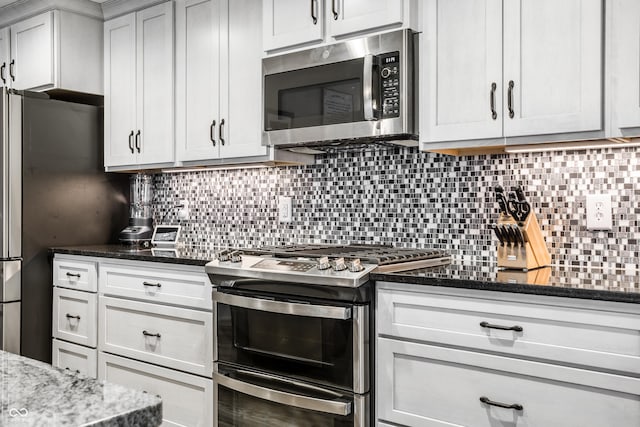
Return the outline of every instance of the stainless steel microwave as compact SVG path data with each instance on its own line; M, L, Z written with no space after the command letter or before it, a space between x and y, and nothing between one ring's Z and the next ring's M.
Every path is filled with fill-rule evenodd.
M340 145L353 142L386 141L416 141L417 125L414 95L417 91L415 66L417 62L416 38L411 30L400 30L263 59L263 144L283 148L303 146Z

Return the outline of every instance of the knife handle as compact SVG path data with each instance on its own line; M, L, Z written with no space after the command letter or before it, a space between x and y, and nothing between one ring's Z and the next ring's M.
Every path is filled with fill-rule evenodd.
M512 189L515 193L518 201L526 201L526 197L524 193L523 189L521 185L516 186L518 187L513 187Z

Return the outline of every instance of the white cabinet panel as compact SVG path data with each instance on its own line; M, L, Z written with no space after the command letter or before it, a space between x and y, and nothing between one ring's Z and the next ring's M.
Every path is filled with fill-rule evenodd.
M602 126L602 0L568 0L560 2L552 0L519 0L504 2L504 133L506 137L512 136L600 130Z
M9 27L0 29L0 86L10 86L10 77L9 72L10 60L10 31Z
M176 76L177 80L176 101L176 143L178 160L186 161L215 158L219 157L219 145L218 136L220 93L220 26L221 0L181 0L176 3ZM258 91L250 94L254 103L256 103ZM239 55L247 55L247 52L238 52Z
M130 14L104 23L104 71L105 95L104 99L105 131L104 147L105 155L105 166L124 165L134 164L136 160L136 155L134 151L134 140L136 125L136 45L135 14Z
M79 344L91 347L96 347L97 343L97 294L65 289L55 287L53 291L53 337Z
M264 51L268 51L298 45L322 41L324 29L324 0L263 0L263 45Z
M57 339L53 339L52 348L52 365L59 368L71 370L93 378L97 378L97 350L95 349L73 344L63 341Z
M119 384L160 396L162 401L163 426L204 427L213 426L213 384L211 379L207 379L136 361L100 352L98 363L98 380Z
M54 12L51 11L20 22L11 26L10 36L11 42L11 61L15 78L12 87L18 89L36 89L42 86L53 85L55 81L54 70L54 46L53 23Z
M403 20L404 2L409 0L327 0L328 31L331 36L340 36L365 30L369 30L381 27L390 26L396 24L402 24ZM460 25L458 29L463 29L464 25Z
M637 425L640 415L640 379L625 377L465 351L378 338L377 391L378 416L383 420L417 427L452 426L492 427L497 425L522 426L549 426L556 425L582 427L623 426ZM522 409L504 408L481 402L481 398L509 405L515 404L522 405Z
M420 134L421 141L451 141L468 139L497 138L502 136L502 0L429 0L424 5L423 22L425 29L421 41L420 93L421 105ZM492 112L492 97L494 107Z

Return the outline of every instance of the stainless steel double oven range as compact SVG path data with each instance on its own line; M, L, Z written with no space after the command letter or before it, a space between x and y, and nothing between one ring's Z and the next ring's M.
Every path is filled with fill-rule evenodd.
M250 252L226 252L205 266L214 287L214 328L216 335L214 357L214 387L215 425L227 427L258 426L307 426L338 427L369 426L373 417L373 291L369 276L375 269L400 270L448 263L450 258L438 251L401 250L389 247L355 246L332 247L308 246L271 248Z

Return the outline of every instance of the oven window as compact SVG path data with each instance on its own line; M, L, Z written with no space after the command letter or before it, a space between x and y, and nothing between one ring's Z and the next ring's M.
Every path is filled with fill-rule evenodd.
M291 129L364 121L363 101L363 59L353 60L265 76L265 130L269 131L274 130Z
M243 366L247 366L285 376L351 390L353 386L353 325L351 320L328 319L275 313L231 306L217 303L217 327L218 361Z

